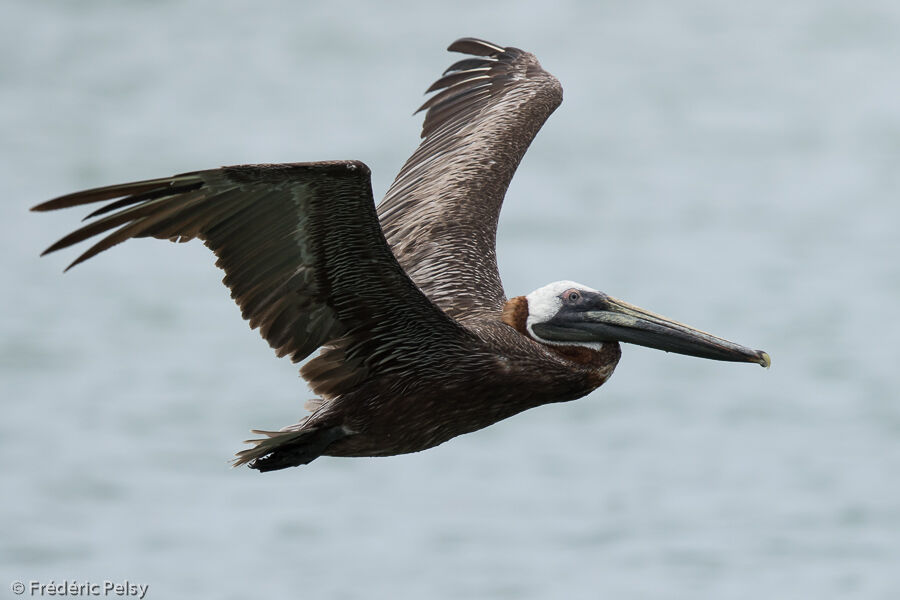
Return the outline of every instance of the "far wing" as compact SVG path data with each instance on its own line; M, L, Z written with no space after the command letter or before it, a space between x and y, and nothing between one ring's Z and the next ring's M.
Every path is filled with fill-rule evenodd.
M495 316L501 311L505 298L497 267L495 241L501 205L512 176L536 133L563 98L560 83L542 68L534 55L512 47L504 48L482 40L463 38L450 45L448 50L477 56L454 63L427 92L438 91L419 110L427 109L422 132L423 142L403 167L377 209L385 235L404 270L432 301L454 318Z
M100 234L108 234L75 260L70 267L128 239L149 236L180 242L199 237L218 256L217 265L225 271L224 281L251 327L256 328L280 356L288 355L297 363L322 345L339 340L339 363L308 376L314 389L330 394L343 393L357 381L399 368L419 368L418 353L451 359L471 338L465 330L431 303L405 274L388 247L376 217L368 167L358 161L270 165L245 165L183 174L172 177L99 188L64 196L37 206L32 210L45 211L113 199L88 217L96 219L46 249L47 254ZM410 324L425 335L410 335Z

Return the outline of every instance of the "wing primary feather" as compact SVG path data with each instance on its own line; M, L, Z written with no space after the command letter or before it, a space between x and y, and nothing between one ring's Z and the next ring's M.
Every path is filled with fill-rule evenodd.
M437 80L426 90L425 94L433 92L439 89L446 88L462 81L472 80L479 75L486 75L491 71L491 66L482 66L480 67L458 71L446 75Z
M123 224L153 214L157 211L157 204L168 199L164 197L147 203L132 207L106 217L100 220L85 225L62 238L42 252L42 256L73 245Z
M506 49L492 43L476 38L467 37L458 39L448 46L447 50L449 51L480 56L492 56L498 54L503 53Z
M145 217L123 226L107 236L103 238L84 252L63 270L67 271L101 252L118 244L130 237L130 231L134 228L135 224L141 222Z
M53 199L32 207L31 211L47 211L87 204L134 194L148 192L162 185L176 186L185 181L196 180L196 175L192 173L173 177L148 180L124 184L120 184L87 190L66 195Z
M490 75L480 75L482 76L471 77L444 89L430 98L417 109L416 113L429 108L438 104L462 97L468 93L473 93L481 89L490 89Z
M458 61L454 63L443 72L442 75L447 75L455 71L460 71L474 69L493 65L497 63L497 60L492 58L466 58Z
M174 185L156 189L146 192L133 194L120 200L104 205L86 216L83 220L87 220L118 209L140 202L170 195L174 195L195 190L203 186L203 181L198 181L189 184L176 186Z
M81 255L65 269L67 271L78 264L132 237L140 237L143 231L176 213L183 207L167 198L170 205L161 210L161 212L138 218L124 225L99 241Z

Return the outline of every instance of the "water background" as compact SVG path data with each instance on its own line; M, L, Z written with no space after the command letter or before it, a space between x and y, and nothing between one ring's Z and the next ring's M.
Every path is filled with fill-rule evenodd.
M29 580L125 581L150 584L149 598L618 598L803 599L900 597L900 318L900 202L900 4L893 2L520 2L392 3L52 1L7 0L0 30L0 232L3 309L0 313L0 585ZM509 295L523 294L552 280L572 279L742 343L770 351L773 368L717 363L628 346L611 382L584 400L534 410L421 454L385 459L320 459L308 467L264 476L226 464L251 427L275 428L297 421L310 394L289 361L279 359L240 319L203 245L132 241L62 276L61 269L77 254L38 259L39 251L75 226L83 211L36 215L26 209L45 199L84 188L228 164L357 158L370 165L378 197L418 142L422 91L456 58L443 49L464 34L532 50L563 83L566 100L539 135L511 186L498 237L501 272Z

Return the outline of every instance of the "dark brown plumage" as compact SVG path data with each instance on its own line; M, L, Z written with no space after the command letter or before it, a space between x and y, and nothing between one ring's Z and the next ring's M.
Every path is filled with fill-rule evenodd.
M213 251L241 313L280 355L299 362L321 347L320 353L300 369L319 399L310 402L311 416L278 432L267 432L235 461L265 471L307 463L319 456L382 456L423 450L538 405L581 397L605 382L621 356L617 337L608 333L588 342L538 335L535 326L555 331L564 309L586 311L613 299L587 288L558 286L546 293L506 301L497 268L495 246L497 222L505 191L529 143L562 99L561 85L529 53L465 37L448 48L477 56L453 64L429 90L438 92L426 102L421 145L404 165L376 213L367 166L354 161L235 166L89 190L57 198L33 208L42 211L114 200L89 215L92 221L45 250L47 254L99 235L104 236L73 262L71 267L129 238L150 236L174 241L201 240ZM560 309L554 318L547 306Z
M505 300L496 262L495 241L501 205L514 172L538 130L562 101L562 89L557 79L542 69L535 56L515 48L501 49L493 44L464 38L451 45L449 50L484 56L455 63L428 91L443 89L419 108L427 110L422 132L423 142L404 165L378 208L383 231L402 267L433 302L454 318L495 316Z

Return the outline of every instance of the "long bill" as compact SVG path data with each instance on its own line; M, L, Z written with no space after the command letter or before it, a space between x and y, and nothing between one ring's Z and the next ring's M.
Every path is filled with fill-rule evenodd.
M556 342L595 342L616 341L640 345L665 351L715 360L756 363L768 368L772 362L767 352L752 349L718 337L627 303L597 291L579 307L563 308L549 321L533 324L533 332L545 340Z

